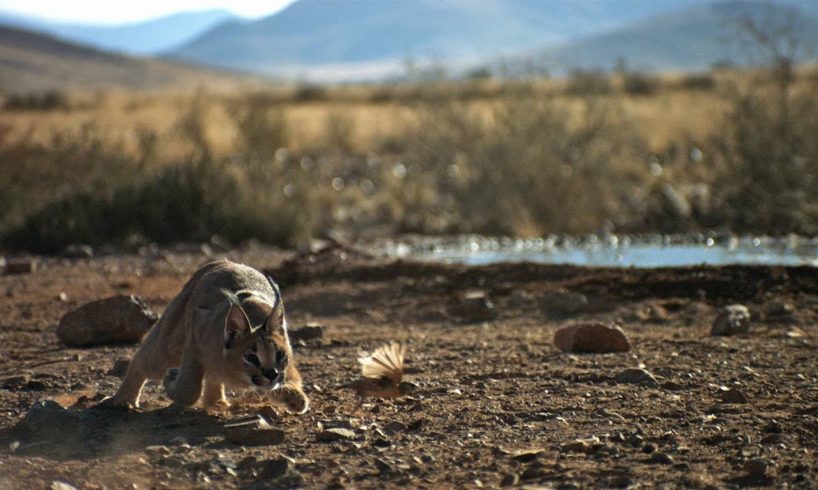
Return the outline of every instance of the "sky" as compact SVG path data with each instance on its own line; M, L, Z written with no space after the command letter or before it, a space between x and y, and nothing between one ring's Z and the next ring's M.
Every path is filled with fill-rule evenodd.
M58 21L103 24L110 24L146 20L178 12L202 10L217 8L224 8L244 17L259 17L276 12L294 0L140 0L123 2L106 0L0 0L0 11L4 11Z

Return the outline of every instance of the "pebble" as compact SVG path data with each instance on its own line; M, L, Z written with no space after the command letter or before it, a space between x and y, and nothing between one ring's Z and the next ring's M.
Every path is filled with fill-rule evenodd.
M603 353L610 352L624 352L630 350L630 344L623 330L615 324L593 323L576 323L559 328L554 335L554 344L560 351L567 352Z
M317 440L320 442L333 442L341 440L349 440L355 438L355 434L352 430L341 428L330 428L317 433Z
M735 304L726 306L720 310L711 328L711 335L716 336L727 336L749 332L751 316L747 307L739 304Z
M652 387L656 387L660 386L653 374L646 370L641 368L629 368L620 372L615 376L615 380L619 383L635 384L639 384Z
M140 297L119 295L85 304L79 308L68 313L63 316L57 328L57 336L63 344L74 347L123 343L138 343L157 319L157 315L149 309Z
M737 389L733 388L722 392L720 396L721 402L727 404L743 404L748 403L748 399L746 395L741 391Z
M224 434L227 441L240 445L270 445L279 444L284 441L285 437L284 431L273 428L262 416L246 417L229 422L224 425Z

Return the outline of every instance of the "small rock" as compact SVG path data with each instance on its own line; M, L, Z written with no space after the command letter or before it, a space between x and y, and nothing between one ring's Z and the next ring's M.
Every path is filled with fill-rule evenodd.
M642 452L646 454L650 454L655 453L658 448L657 448L656 444L650 443L646 444L642 447Z
M470 291L465 294L455 303L449 307L449 314L455 317L462 323L476 323L490 321L497 318L497 312L493 304L484 291Z
M500 482L500 487L507 487L519 485L520 477L517 473L510 473L503 476Z
M57 328L57 335L61 342L68 346L87 346L117 343L138 343L157 319L157 315L149 309L139 297L121 295L88 303L79 308L64 315Z
M744 404L749 402L748 398L742 391L735 389L730 389L721 393L720 398L722 402L728 404Z
M659 384L654 375L645 369L637 368L629 368L620 372L615 376L615 380L620 383L635 384L639 384L652 387L658 387Z
M759 458L756 458L745 461L742 468L746 472L748 476L755 478L764 476L766 473L769 465L767 461L763 459Z
M273 479L278 478L286 474L291 469L289 460L283 457L279 457L263 461L256 465L255 466L259 475L259 479Z
M224 425L224 434L227 441L240 445L270 445L279 444L284 441L285 433L281 430L273 428L262 416L249 416L229 422Z
M665 453L657 452L659 453L653 453L650 458L648 458L647 462L652 464L656 464L669 465L674 464L673 458L669 455Z
M308 340L322 338L324 333L324 328L322 325L311 323L297 329L291 330L288 333L291 341Z
M749 332L751 316L747 307L739 304L735 304L726 306L720 310L712 326L711 335L716 336L727 336Z
M14 258L6 258L4 270L5 274L11 275L28 274L36 271L38 264L36 259L29 257L18 257Z
M341 440L349 440L355 438L355 434L352 430L341 428L331 428L322 431L317 434L317 440L320 442L333 442Z
M782 427L779 422L775 420L770 420L763 428L764 433L777 434L782 432Z
M562 327L554 333L554 345L563 352L591 353L624 352L630 350L630 344L623 330L618 325L599 323L578 323Z

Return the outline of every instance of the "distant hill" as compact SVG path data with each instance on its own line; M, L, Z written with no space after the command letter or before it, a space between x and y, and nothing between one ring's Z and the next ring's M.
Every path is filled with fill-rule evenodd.
M145 21L113 25L101 25L70 23L60 23L9 13L0 12L0 25L25 29L53 35L61 39L91 46L106 50L141 55L156 54L184 43L220 23L238 18L223 8L202 11L184 12Z
M10 93L27 93L51 90L107 88L116 87L139 89L149 89L175 87L194 87L230 88L246 85L259 85L259 81L250 77L164 61L129 57L61 41L49 36L18 29L0 27L0 90Z
M803 9L793 6L780 6L773 12L767 2L755 1L719 2L686 8L672 13L648 18L615 30L587 37L523 57L528 63L532 58L556 71L575 69L596 69L609 70L621 59L632 69L653 71L672 70L690 71L708 69L716 63L731 62L740 65L761 62L759 48L742 34L737 22L738 17L750 17L762 24L772 17L779 19L787 18L793 21L793 34L807 48L812 47L812 57L818 53L814 48L818 48L818 2L804 2Z
M408 58L441 60L448 63L506 55L561 42L575 37L637 20L645 16L705 2L705 0L676 0L669 2L648 0L448 0L299 0L280 12L253 22L227 22L219 25L179 48L167 52L168 56L221 67L268 73L336 68L339 74L346 70L352 77L361 66L383 65L395 67Z

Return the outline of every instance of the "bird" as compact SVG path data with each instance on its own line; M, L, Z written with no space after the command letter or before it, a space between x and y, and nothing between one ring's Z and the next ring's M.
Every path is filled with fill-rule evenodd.
M371 353L360 350L358 361L361 367L362 377L351 384L352 388L361 399L368 398L398 398L412 393L416 388L416 384L406 381L402 381L404 370L404 362L407 346L396 342L391 342L378 348Z

